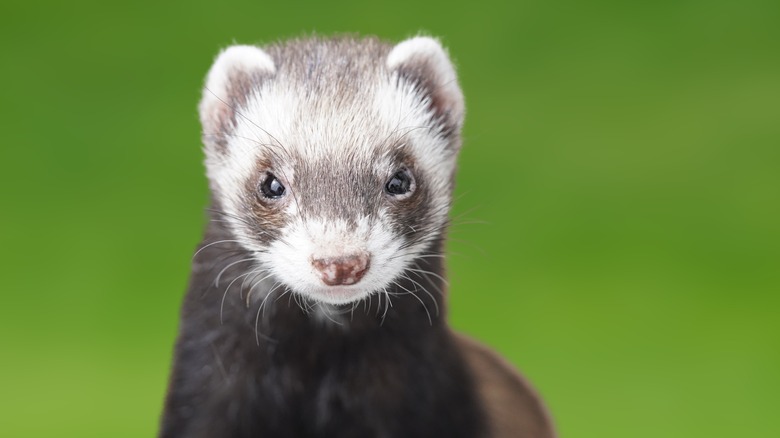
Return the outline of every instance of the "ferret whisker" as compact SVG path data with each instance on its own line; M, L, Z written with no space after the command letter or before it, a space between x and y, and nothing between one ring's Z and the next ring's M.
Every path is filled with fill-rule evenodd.
M445 286L449 287L449 282L445 278L438 274L432 271L422 269L417 262L414 262L414 264L419 269L407 268L407 270L421 274L427 276L431 275L438 279L442 281L442 282Z
M269 342L275 343L279 342L278 341L264 334L259 332L258 326L260 315L260 309L259 307L255 318L255 324L254 328L256 341L257 346L260 346L260 337Z
M224 305L227 294L231 287L239 278L247 276L251 274L256 271L250 271L236 277L230 282L228 286L223 293L222 298L220 304L220 324L224 324L223 315Z
M412 291L408 289L399 283L395 281L393 281L393 283L404 290L409 294L419 301L425 311L429 321L430 326L433 326L432 322L432 318L427 306L423 300Z
M353 322L354 320L354 311L355 309L363 299L359 300L361 301L354 301L351 306L350 313L350 322Z
M243 292L247 283L247 280L251 279L250 278L250 276L246 275L242 281L239 291L239 296L242 300L243 298ZM250 283L254 284L254 278ZM247 300L249 296L249 292L247 295Z
M384 288L383 292L385 296L386 300L385 310L384 310L380 323L380 327L383 326L385 320L389 309L392 306L390 294L389 295L386 288Z
M420 289L430 297L434 304L436 312L436 317L440 316L440 311L437 298L424 286L420 283L411 278L407 273L401 274L406 277L409 281L413 282L416 286L415 287L419 286ZM415 275L420 276L424 275L429 284L434 288L439 297L444 297L445 295L442 289L435 282L431 281L427 274L416 273Z
M400 258L408 258L411 260L419 258L423 258L430 257L431 254L436 254L444 258L445 256L438 253L428 253L420 251L425 245L421 242L413 242L412 244L404 246L398 247L398 253L390 257L390 260L394 260Z
M298 296L297 298L299 303L299 306L303 306L303 307L308 315L310 315L316 310L315 308L316 302L314 302L310 301L307 297L302 296Z
M432 253L428 254L422 254L415 257L419 259L430 258L437 258L442 259L446 258L446 256L442 254L438 253Z
M315 312L318 305L319 305L319 301L313 300L311 300L307 297L300 297L300 299L303 304L306 308L307 309L307 313L311 313Z
M284 296L287 292L291 292L291 290L289 288L285 287L285 292L284 292L277 297L274 301L275 302L276 302Z
M231 263L224 267L218 274L215 279L214 284L217 287L219 287L220 280L223 273L233 266L240 263L254 260L253 256L250 258L242 259Z
M256 270L251 270L237 276L231 281L225 291L227 294L227 292L236 281L242 278L246 279L250 275L254 274L260 271L262 271L258 269L254 269ZM242 285L240 291L240 293L243 288L244 282L242 282Z
M272 295L279 287L284 286L286 291L287 289L283 282L279 281L277 281L266 294L266 298L264 300L268 298L268 296Z
M308 315L308 311L307 310L302 304L299 300L299 296L297 294L293 293L292 293L290 297L288 299L288 308L290 305L290 299L292 299L303 313Z
M476 219L464 220L453 219L453 222L451 223L451 227L457 227L463 225L491 225L491 222L483 220Z
M273 273L267 273L267 274L258 280L253 280L253 281L255 285L261 283L267 279L273 276ZM249 307L251 302L252 290L254 288L254 284L250 289L247 294L246 300L246 304L247 308ZM265 270L259 270L254 272L259 273L261 272L264 273L268 272ZM242 289L243 291L243 287L242 285Z
M261 281L257 281L252 284L247 292L247 300L249 300L251 296L253 291L258 285L262 284L262 279Z
M404 237L414 234L418 234L419 235L406 240L400 247L400 249L407 249L414 246L422 246L430 242L431 238L429 237L440 232L440 229L434 228L425 228L423 229L417 229L416 233L411 233L407 232Z
M270 291L266 294L258 308L258 315L261 309L264 309L264 307L268 299L272 294L274 289L277 287L276 284L281 284L281 282L277 282ZM263 310L263 316L265 316L265 311Z
M225 240L221 240L213 242L210 243L203 246L199 249L196 252L193 256L192 258L193 262L195 258L196 257L204 250L214 245L228 243L240 243L242 242L238 240L234 240L226 239Z
M331 312L328 308L318 301L314 303L318 308L320 312L320 314L324 315L325 317L333 323L339 325L343 325L343 323L332 318L330 314L331 314Z
M376 318L378 316L381 309L381 304L382 302L381 297L382 299L382 294L377 294L377 304L374 317L375 316Z
M440 311L438 303L438 300L434 297L432 293L427 290L424 286L410 277L406 272L400 274L406 278L415 285L415 291L417 291L418 285L422 292L426 293L430 297L434 304L437 318L440 314ZM439 288L438 293L441 295L443 295L441 290Z

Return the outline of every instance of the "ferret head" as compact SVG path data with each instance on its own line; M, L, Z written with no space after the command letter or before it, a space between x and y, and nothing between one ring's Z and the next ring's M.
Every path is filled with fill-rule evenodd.
M441 44L429 37L415 37L391 47L373 39L300 40L261 49L253 46L232 46L220 53L208 74L200 107L208 177L220 218L244 248L252 253L261 269L291 291L317 301L332 304L346 304L387 289L443 236L449 211L464 107L454 68Z

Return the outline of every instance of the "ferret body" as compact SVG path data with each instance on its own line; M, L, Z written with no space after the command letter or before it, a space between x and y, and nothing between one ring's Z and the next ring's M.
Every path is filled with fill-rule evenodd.
M554 437L550 418L535 392L511 367L486 348L450 330L446 322L443 249L464 109L455 71L444 49L432 38L416 37L392 46L377 40L345 38L303 39L266 47L234 46L221 52L208 74L200 110L212 204L206 236L195 255L189 289L182 308L181 323L160 437Z

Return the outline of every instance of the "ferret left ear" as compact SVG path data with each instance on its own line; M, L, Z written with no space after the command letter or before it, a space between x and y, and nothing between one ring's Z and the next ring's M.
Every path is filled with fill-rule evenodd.
M224 136L234 127L238 117L241 117L241 111L252 93L265 81L273 77L276 71L274 62L268 54L258 47L245 45L235 45L227 48L218 55L207 76L202 98L199 107L200 117L204 134L204 144L209 145L215 143L219 145L224 141Z
M464 98L458 83L455 69L445 50L435 38L421 36L412 38L401 42L392 49L387 58L386 63L389 70L398 74L400 80L408 81L429 99L429 106L436 118L444 124L442 133L448 135L458 132L462 126L464 115Z

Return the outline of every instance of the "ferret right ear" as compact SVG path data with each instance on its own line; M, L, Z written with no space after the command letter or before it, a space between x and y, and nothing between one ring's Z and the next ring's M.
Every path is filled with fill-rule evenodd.
M464 100L462 92L459 86L455 69L446 51L436 39L424 36L419 36L400 42L390 52L386 61L389 70L398 74L399 79L411 84L415 89L428 99L430 109L438 120L443 123L442 131L445 135L459 131L462 125L464 116Z
M275 74L276 70L275 64L269 55L258 47L243 45L236 45L223 50L217 57L208 73L202 99L199 106L200 117L205 139L218 142L222 135L235 126L236 119L253 91L265 80Z

